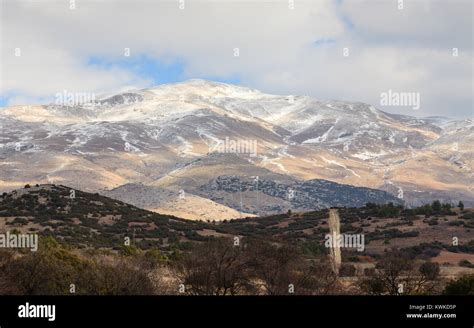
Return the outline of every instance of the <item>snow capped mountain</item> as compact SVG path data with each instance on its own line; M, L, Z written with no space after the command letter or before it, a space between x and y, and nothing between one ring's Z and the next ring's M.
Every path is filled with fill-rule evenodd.
M135 183L178 191L186 188L196 194L195 204L199 197L206 197L199 188L220 176L260 177L272 181L286 179L285 185L301 185L306 181L321 179L343 184L386 190L409 203L417 204L435 197L445 200L474 201L472 172L474 131L472 120L454 121L442 117L418 118L386 113L368 104L338 101L321 101L305 96L288 96L270 95L249 88L202 80L190 80L186 82L162 85L152 88L99 96L87 104L69 106L60 104L6 107L0 111L0 189L6 191L28 183L57 182L89 191L112 189L128 183ZM208 195L214 202L219 203L219 196Z

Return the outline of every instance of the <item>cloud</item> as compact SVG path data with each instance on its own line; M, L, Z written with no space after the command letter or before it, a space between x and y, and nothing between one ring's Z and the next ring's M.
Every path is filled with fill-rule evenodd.
M76 10L70 10L68 2L44 2L8 1L3 5L2 20L2 96L12 93L23 98L38 99L65 89L83 91L108 92L132 85L142 87L178 78L211 77L221 80L238 80L241 84L273 93L310 95L317 97L369 102L378 105L380 93L387 90L421 92L422 108L417 112L402 107L389 110L412 115L441 115L464 117L472 115L472 5L470 1L405 1L405 9L398 10L396 1L294 1L294 9L290 9L288 1L185 1L185 8L180 10L178 1L106 1L97 2L76 1ZM137 58L146 58L143 66L151 70L136 69ZM101 58L102 65L91 65L90 58ZM22 57L13 56L16 47L22 48ZM459 57L452 57L453 47L459 48ZM123 57L125 47L130 49L131 57ZM349 48L349 57L343 57L343 48ZM234 56L234 48L239 48L239 57ZM154 59L158 69L150 68Z

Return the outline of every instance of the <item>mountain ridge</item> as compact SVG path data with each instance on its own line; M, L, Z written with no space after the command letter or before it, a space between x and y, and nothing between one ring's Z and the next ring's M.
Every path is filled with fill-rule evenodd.
M461 199L470 205L474 200L474 177L472 173L474 133L473 120L453 121L447 122L445 118L421 118L386 113L371 105L358 102L322 101L305 96L283 96L266 94L254 89L203 80L192 80L184 82L97 97L97 104L91 107L51 105L47 106L17 106L5 108L0 112L0 163L0 190L5 191L30 183L59 182L91 192L113 189L130 182L159 187L166 180L174 182L172 190L195 190L223 173L245 177L260 175L262 179L271 172L297 180L326 180L340 184L384 190L414 206L436 198L454 202ZM256 149L234 149L219 151L219 147L226 139L232 142L249 141ZM199 186L191 183L192 174L202 177ZM179 171L185 174L186 179L177 179L170 176ZM194 195L211 199L214 195Z

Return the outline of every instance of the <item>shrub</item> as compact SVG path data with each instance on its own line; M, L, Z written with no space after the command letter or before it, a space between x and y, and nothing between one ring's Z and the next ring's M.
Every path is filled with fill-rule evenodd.
M81 257L66 247L60 245L51 237L40 239L41 246L37 252L28 252L19 256L6 258L0 262L0 269L4 273L0 283L0 294L10 293L32 295L63 295L70 294L71 284L74 284L77 294L99 295L154 294L153 285L148 277L146 268L130 261L126 262L123 257L112 262L108 261L98 261ZM2 285L1 281L8 282L9 289L5 290Z
M443 292L443 294L448 295L474 295L474 274L470 274L459 278L448 283Z
M340 267L339 274L342 277L351 277L355 276L356 270L355 266L351 264L344 264Z
M459 266L470 268L474 268L474 264L467 260L462 260L459 262Z

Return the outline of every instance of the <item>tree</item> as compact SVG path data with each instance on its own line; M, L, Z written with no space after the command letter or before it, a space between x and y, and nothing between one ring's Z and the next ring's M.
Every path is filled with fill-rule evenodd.
M451 206L452 208L451 204L447 203L443 203L442 206L443 213L449 214L450 212L451 214Z
M464 209L464 205L462 201L459 201L458 206L461 211L465 210Z
M448 295L474 295L474 274L469 274L471 275L466 275L456 280L454 280L447 284L443 293L443 294Z
M429 280L434 280L438 278L440 271L439 264L437 263L429 262L425 262L420 266L419 271L422 275L424 277Z
M248 266L244 257L242 246L235 246L232 240L224 238L209 241L205 243L198 245L189 252L183 254L182 258L175 263L175 268L174 272L177 277L185 287L185 293L192 295L230 295L243 294L251 288L248 272Z
M289 292L289 285L292 284L294 286L297 282L297 264L301 259L299 254L296 248L286 245L278 247L268 242L260 240L251 240L246 246L246 254L250 268L254 274L258 285L258 289L263 291L269 295L287 295Z
M378 261L375 268L368 277L364 278L359 282L359 286L364 292L374 295L379 295L422 294L430 292L437 286L437 282L439 275L439 265L435 263L426 262L422 264L417 268L414 261L410 260L407 256L398 250L387 252L384 257Z
M174 269L175 275L184 286L185 293L192 295L231 295L254 294L279 295L298 294L331 294L335 289L337 280L327 260L327 255L314 261L310 261L302 256L300 249L294 246L283 243L277 244L259 239L243 240L239 246L235 246L232 240L222 238L209 241L196 246L189 251L182 254L181 258L174 263Z
M439 213L440 212L442 207L441 208L441 204L439 200L435 200L434 202L433 200L432 206L431 206L433 210L435 213Z
M248 241L245 245L245 254L248 259L251 280L256 286L257 292L262 292L268 295L286 295L290 294L305 295L322 295L334 293L338 287L337 282L337 277L331 268L327 255L327 250L322 246L322 252L311 247L316 245L310 244L310 250L306 245L306 255L311 254L311 260L305 258L302 249L293 245L280 242L278 245L269 241L257 239Z

